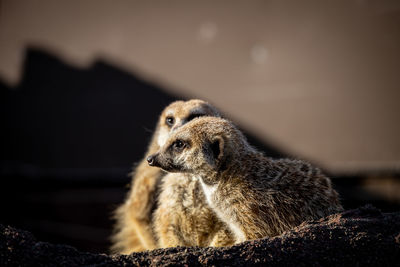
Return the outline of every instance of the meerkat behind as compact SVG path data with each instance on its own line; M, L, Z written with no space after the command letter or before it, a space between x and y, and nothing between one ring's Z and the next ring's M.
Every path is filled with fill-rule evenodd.
M149 165L160 167L169 172L183 173L189 179L195 179L199 180L208 204L215 212L220 220L224 222L235 236L236 243L252 239L275 236L298 225L304 221L319 218L342 210L337 193L332 187L330 179L323 175L320 170L303 161L286 159L276 160L265 157L249 145L241 132L230 122L220 118L204 117L193 120L174 132L158 152L147 158Z
M154 235L151 221L153 212L157 204L158 187L161 177L165 174L159 169L149 167L144 158L137 166L131 174L132 180L132 186L125 201L115 212L116 224L114 228L114 234L112 238L113 245L111 250L116 253L128 254L132 252L158 248L157 239ZM191 100L187 101L177 101L172 103L164 109L159 118L157 126L147 151L146 155L156 152L166 141L170 133L194 118L207 115L212 116L219 116L219 112L210 104L201 100Z

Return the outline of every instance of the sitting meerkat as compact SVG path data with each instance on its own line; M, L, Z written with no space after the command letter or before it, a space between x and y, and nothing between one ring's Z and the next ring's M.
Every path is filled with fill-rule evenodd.
M134 252L158 248L157 237L154 233L152 223L153 213L157 205L157 199L160 182L165 173L159 169L150 167L144 158L131 174L132 180L132 185L130 190L124 203L116 209L115 214L116 223L112 240L113 244L111 250L115 253L127 254ZM159 118L157 126L148 148L147 155L156 152L166 141L170 132L178 128L194 118L207 115L212 116L219 116L219 112L210 104L201 100L190 100L188 101L177 101L172 103L164 109ZM213 213L210 209L208 213ZM180 188L184 190L185 186ZM174 181L169 179L170 182Z
M211 246L217 247L233 245L235 240L233 235L224 222L220 221L214 211L208 205L203 192L201 185L198 180L190 179L186 174L178 173L170 173L163 177L159 198L158 196L158 205L154 213L153 221L155 234L158 238L159 246L163 248L181 246L198 246L202 247Z
M157 153L150 155L147 159L149 165L156 166L173 173L183 173L187 179L199 180L208 204L215 212L221 221L225 222L235 237L236 243L248 240L276 236L298 225L304 221L320 218L343 210L337 192L332 188L330 179L323 175L320 170L303 161L286 159L274 160L266 157L249 145L243 134L230 122L224 119L212 117L202 117L191 121L172 133L169 138Z

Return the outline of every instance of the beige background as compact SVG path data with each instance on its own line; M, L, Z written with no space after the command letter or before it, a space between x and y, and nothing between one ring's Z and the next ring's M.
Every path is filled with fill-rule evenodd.
M26 46L34 46L47 49L72 65L87 68L95 60L102 59L163 86L172 93L209 100L238 123L259 137L293 154L313 161L337 173L400 170L400 128L399 124L400 76L400 2L396 1L169 1L56 1L52 0L32 1L1 0L0 21L0 79L10 85L18 84Z

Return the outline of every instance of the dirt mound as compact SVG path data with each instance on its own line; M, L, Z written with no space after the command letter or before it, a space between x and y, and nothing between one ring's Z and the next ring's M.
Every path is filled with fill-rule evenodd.
M294 229L274 238L268 238L246 242L232 247L220 248L212 248L182 247L167 249L161 249L140 253L134 253L128 256L116 255L96 254L81 252L68 245L58 245L37 241L31 233L13 228L14 227L0 225L0 266L101 266L142 266L146 265L161 266L184 265L188 266L199 265L211 266L278 265L314 266L325 265L363 265L400 266L400 212L394 213L383 213L371 206L366 206L361 208L347 211L324 218L320 220L304 223Z

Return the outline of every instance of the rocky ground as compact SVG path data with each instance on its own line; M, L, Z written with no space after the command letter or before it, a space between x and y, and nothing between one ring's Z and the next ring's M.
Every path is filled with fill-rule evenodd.
M366 206L361 208L347 211L324 218L320 220L303 224L277 237L246 242L232 247L222 248L212 248L182 247L167 249L161 249L140 253L134 253L127 256L117 255L95 254L79 251L69 245L58 245L37 241L31 233L16 229L10 226L0 226L0 266L135 266L173 266L177 265L190 266L198 265L213 266L220 266L269 265L274 266L289 265L304 266L335 265L339 266L348 265L363 266L367 265L392 266L400 266L400 212L392 213L383 213L371 206Z

